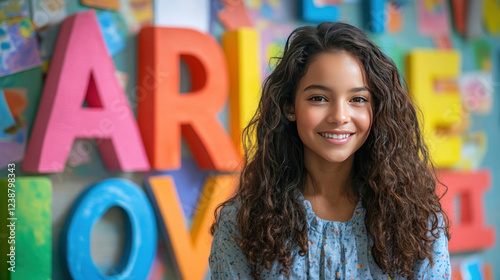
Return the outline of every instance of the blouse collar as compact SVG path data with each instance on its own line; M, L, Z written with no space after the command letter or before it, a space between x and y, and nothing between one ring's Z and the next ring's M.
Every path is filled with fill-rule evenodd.
M341 231L351 231L353 227L364 226L364 222L365 210L362 204L361 197L356 206L352 216L348 221L344 222L325 220L317 217L312 208L310 201L304 198L304 197L301 193L298 199L302 200L306 213L309 228L318 231L325 231L323 230L333 231L334 233L338 233Z

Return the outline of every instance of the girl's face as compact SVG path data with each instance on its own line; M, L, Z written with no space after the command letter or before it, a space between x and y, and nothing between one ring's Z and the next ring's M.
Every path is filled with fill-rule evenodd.
M355 57L344 51L326 52L317 55L310 63L305 74L299 82L295 99L294 111L299 136L304 145L304 156L307 164L312 164L311 160L319 164L340 163L352 158L355 152L363 145L369 134L373 119L372 106L372 98L365 81L363 68Z

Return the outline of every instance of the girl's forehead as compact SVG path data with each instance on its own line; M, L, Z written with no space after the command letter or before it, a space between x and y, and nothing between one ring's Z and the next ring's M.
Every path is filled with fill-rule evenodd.
M359 59L348 52L342 51L338 51L336 52L323 52L317 55L312 59L304 72L304 75L299 79L298 83L299 85L304 82L317 82L323 84L329 84L333 86L337 85L354 86L358 87L362 86L367 87L365 71L364 67L359 60Z

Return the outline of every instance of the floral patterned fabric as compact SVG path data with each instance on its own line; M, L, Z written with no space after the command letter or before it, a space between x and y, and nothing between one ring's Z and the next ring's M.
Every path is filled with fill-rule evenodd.
M362 205L360 200L350 220L346 222L338 222L323 220L317 217L313 211L310 202L302 197L303 203L307 214L308 226L309 252L304 256L299 256L297 250L292 251L292 265L290 271L290 278L286 278L279 274L279 266L277 261L270 270L263 271L261 275L263 279L391 279L388 275L384 274L374 261L370 249L373 244L373 240L367 233L364 223L365 210ZM239 248L235 240L239 235L236 221L237 205L228 205L221 210L221 222L215 232L209 260L211 279L253 279L250 275L251 267L246 261L244 254ZM433 258L435 264L431 267L428 260L418 262L414 268L416 279L450 279L451 269L449 259L447 236L441 234L439 239L432 244L434 251ZM400 276L392 279L405 279Z

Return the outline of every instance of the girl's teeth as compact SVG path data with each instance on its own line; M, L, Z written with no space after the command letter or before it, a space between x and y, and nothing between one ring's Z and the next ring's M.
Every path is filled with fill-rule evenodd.
M348 134L335 134L325 133L320 134L324 137L335 139L343 139L348 137L350 135Z

